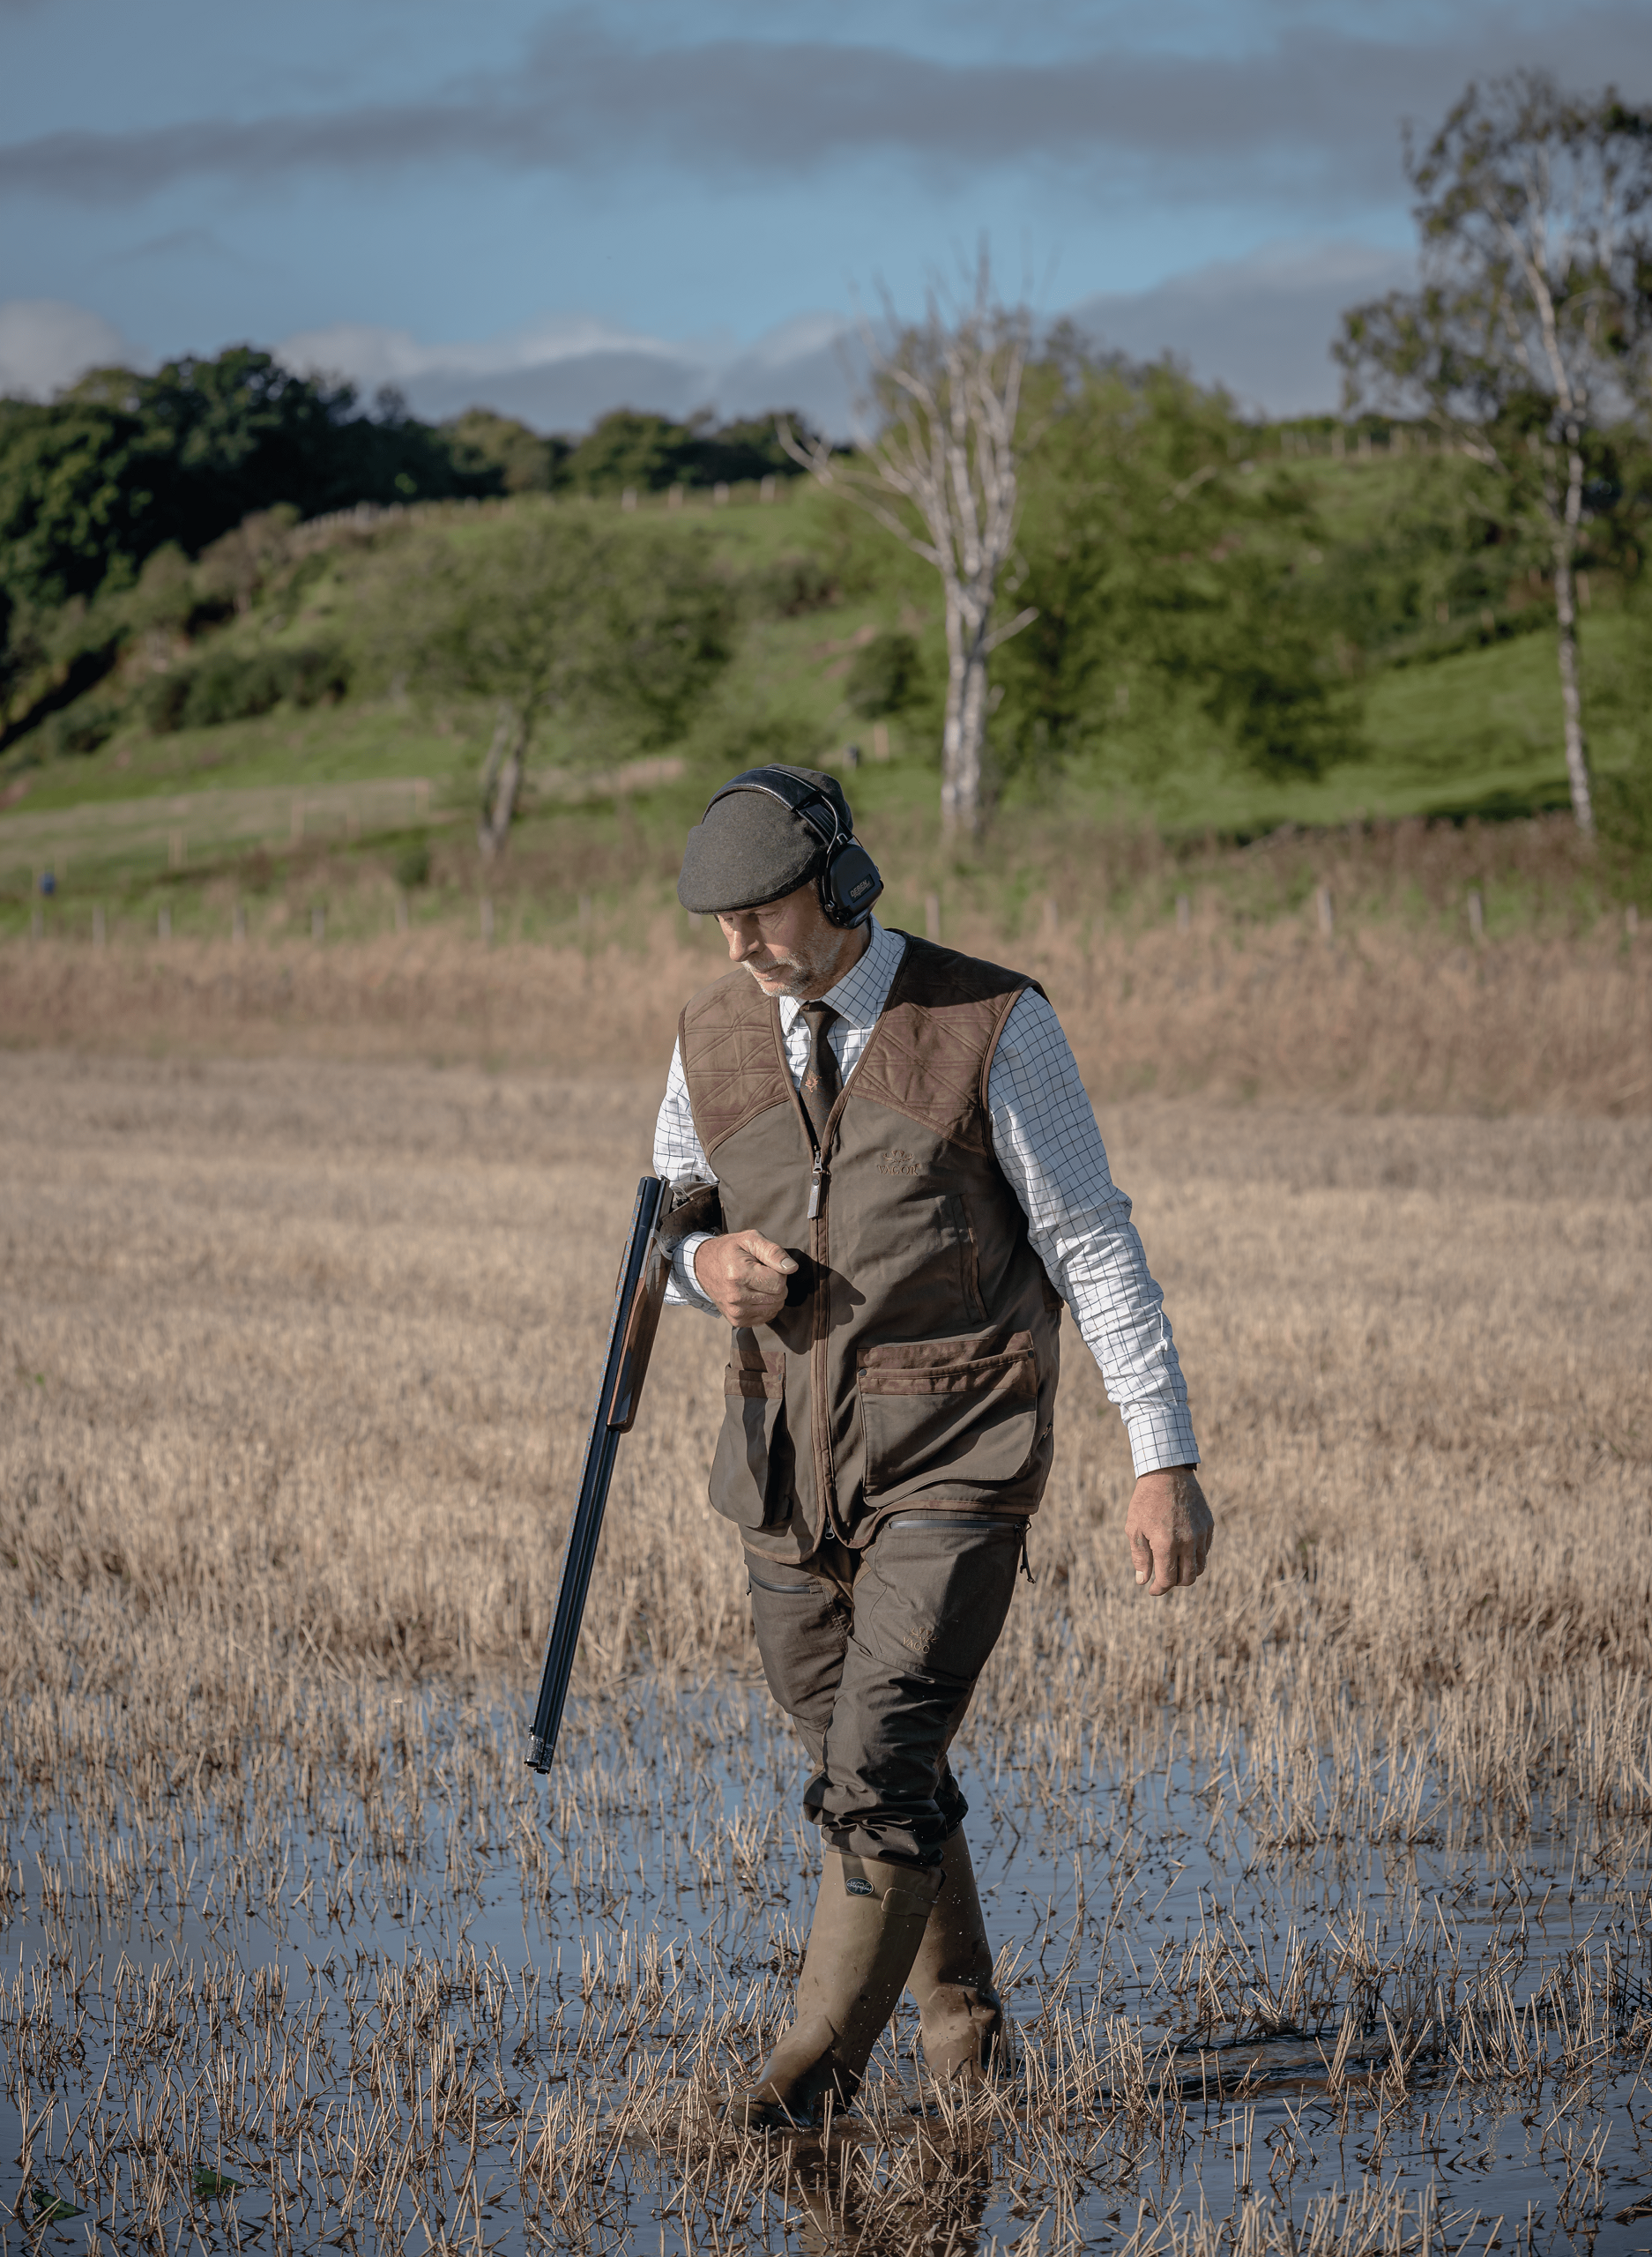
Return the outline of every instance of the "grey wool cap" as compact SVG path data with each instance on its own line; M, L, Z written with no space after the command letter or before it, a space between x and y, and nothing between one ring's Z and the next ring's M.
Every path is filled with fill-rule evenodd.
M762 789L746 787L716 801L688 835L678 883L678 898L685 908L696 914L727 912L757 906L796 890L822 865L826 845L805 818ZM840 786L828 774L788 764L785 773L817 786L836 807L845 835L852 829L852 815Z

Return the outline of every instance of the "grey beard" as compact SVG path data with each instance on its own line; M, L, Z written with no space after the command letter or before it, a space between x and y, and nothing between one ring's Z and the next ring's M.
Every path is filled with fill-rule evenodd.
M821 957L796 957L788 964L761 968L765 976L771 978L779 972L783 982L778 995L792 999L806 998L818 988L821 978L830 970L830 959L822 953ZM759 968L748 963L744 967L755 980L759 978Z

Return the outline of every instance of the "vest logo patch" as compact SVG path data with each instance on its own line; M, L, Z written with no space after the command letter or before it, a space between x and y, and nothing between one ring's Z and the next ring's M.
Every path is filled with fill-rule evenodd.
M871 1897L874 1894L873 1884L862 1876L846 1878L845 1882L845 1895L859 1897Z
M910 1153L901 1149L893 1149L879 1156L876 1164L879 1170L888 1175L904 1177L914 1177L923 1173L923 1164Z

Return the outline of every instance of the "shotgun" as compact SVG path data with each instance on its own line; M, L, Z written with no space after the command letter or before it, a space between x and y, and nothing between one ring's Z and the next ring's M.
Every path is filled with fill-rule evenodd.
M692 1232L719 1227L716 1184L669 1185L651 1175L641 1179L616 1284L601 1382L584 1453L577 1496L562 1561L558 1599L547 1644L526 1762L539 1772L547 1772L553 1760L620 1438L635 1422L676 1245Z

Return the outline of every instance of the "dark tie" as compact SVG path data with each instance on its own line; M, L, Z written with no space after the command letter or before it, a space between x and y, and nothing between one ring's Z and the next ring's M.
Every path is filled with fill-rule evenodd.
M838 1015L833 1008L822 1001L804 1003L801 1014L810 1031L810 1049L800 1091L817 1151L822 1147L825 1125L839 1091L840 1083L837 1063L827 1038L828 1028Z

